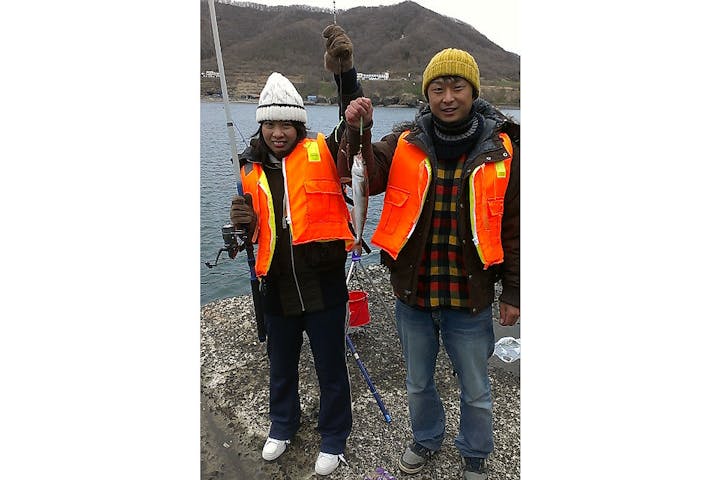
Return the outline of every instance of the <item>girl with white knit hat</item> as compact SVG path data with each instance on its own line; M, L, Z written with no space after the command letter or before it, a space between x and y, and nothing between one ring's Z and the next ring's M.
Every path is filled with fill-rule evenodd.
M348 213L335 165L338 148L335 138L340 138L344 129L344 121L326 139L321 133L314 139L307 138L307 114L301 96L289 80L275 71L269 77L260 95L256 115L259 129L239 159L244 196L234 196L230 214L233 225L246 228L257 247L255 270L261 282L262 300L267 333L267 348L270 364L270 430L261 454L265 460L272 461L284 452L299 428L301 415L298 387L298 367L304 331L309 339L320 389L320 405L318 424L321 440L314 470L320 475L329 475L344 459L343 454L352 425L350 388L345 353L345 342L348 294L345 278L345 260L353 242ZM343 86L341 106L363 95L353 63L351 41L341 27L333 25L322 31L326 41L325 66L335 74L336 83Z

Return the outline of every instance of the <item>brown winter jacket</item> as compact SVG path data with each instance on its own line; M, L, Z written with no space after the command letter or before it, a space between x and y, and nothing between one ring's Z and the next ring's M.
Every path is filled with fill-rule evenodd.
M500 301L520 308L520 169L519 126L486 101L479 98L476 102L478 114L483 116L483 131L478 141L469 153L463 173L463 182L457 199L458 227L463 246L463 254L468 275L472 310L476 312L490 306L495 298L494 285L498 279L502 281L502 293ZM502 227L503 263L485 270L473 243L469 216L467 179L474 168L482 163L502 160L502 143L497 135L502 132L507 133L513 142L513 154L509 182L505 197ZM437 161L430 133L432 122L430 110L426 106L416 117L415 122L398 128L375 143L371 143L371 128L364 128L362 141L364 158L367 164L370 196L385 192L393 155L402 130L412 130L406 139L427 153L435 172ZM418 280L418 266L427 242L431 227L431 211L434 204L434 189L430 188L417 225L409 240L399 253L397 260L393 260L385 251L381 252L381 260L390 270L392 284L395 295L408 305L415 305ZM338 172L341 177L348 177L352 156L357 152L360 141L360 131L348 125L337 156Z

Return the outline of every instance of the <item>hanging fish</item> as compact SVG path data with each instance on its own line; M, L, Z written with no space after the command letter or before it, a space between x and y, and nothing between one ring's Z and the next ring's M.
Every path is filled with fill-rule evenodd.
M351 214L352 221L355 232L355 241L353 246L353 250L356 254L360 255L362 251L362 236L367 216L368 204L368 194L367 167L364 159L362 155L362 142L359 147L358 153L353 156L353 161L351 169L351 181L353 206ZM361 136L362 134L362 121L361 123Z

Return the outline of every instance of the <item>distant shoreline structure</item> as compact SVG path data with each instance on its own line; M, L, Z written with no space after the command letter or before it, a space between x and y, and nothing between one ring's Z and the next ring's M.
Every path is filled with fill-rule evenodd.
M200 98L201 102L214 103L222 103L223 101L222 97L206 96L201 96ZM389 105L378 104L373 106L373 108L419 108L409 105L401 104ZM241 99L229 99L229 103L244 104L257 104L257 100ZM496 104L492 104L496 107L501 109L516 110L520 110L520 106L516 105ZM311 103L305 105L310 105L320 107L337 107L337 103Z

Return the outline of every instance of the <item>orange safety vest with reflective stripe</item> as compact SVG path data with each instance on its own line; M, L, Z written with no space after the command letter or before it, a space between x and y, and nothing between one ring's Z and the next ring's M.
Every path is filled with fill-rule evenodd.
M371 240L376 245L386 251L393 259L397 259L399 253L414 231L421 213L431 182L432 174L430 162L425 152L405 139L409 132L405 131L400 137L393 157L386 188L384 204L378 226ZM501 132L500 137L507 154L504 160L491 163L484 163L475 168L469 179L470 216L473 239L476 249L485 269L492 265L502 263L504 259L501 238L501 229L504 200L509 178L512 156L512 147L509 137Z
M397 259L399 252L407 242L414 230L420 215L429 187L432 174L432 168L426 154L419 148L409 143L404 139L410 131L406 131L401 134L393 157L385 192L384 203L378 225L371 239L372 243L386 251L393 259Z
M343 197L335 163L322 134L318 134L318 138L314 140L307 138L300 142L287 157L282 160L285 194L285 215L290 232L293 245L319 241L345 240L346 251L351 248L354 238L349 228L350 215ZM243 192L250 193L253 198L253 208L258 218L256 230L253 234L253 241L258 243L255 268L258 277L265 276L269 270L276 244L276 215L284 212L274 212L272 196L266 175L259 163L246 163L241 170Z
M473 238L478 254L486 269L490 266L502 263L505 259L501 241L502 219L504 208L504 199L509 180L513 149L508 135L504 133L499 134L507 154L504 160L488 163L484 163L474 169L470 176L469 189L471 210L470 216Z

